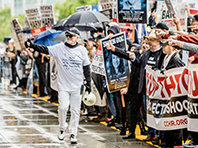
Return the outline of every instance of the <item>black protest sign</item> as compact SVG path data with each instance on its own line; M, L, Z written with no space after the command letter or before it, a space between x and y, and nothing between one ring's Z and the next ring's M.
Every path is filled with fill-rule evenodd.
M109 45L109 41L116 47L117 47L123 50L126 50L126 42L125 33L123 32L113 36L111 39L106 38L101 40L102 47L103 53L104 63L106 76L106 80L109 92L114 92L126 87L128 87L129 83L129 78L130 74L129 69L129 65L128 61L115 55L109 50L107 48L108 43Z

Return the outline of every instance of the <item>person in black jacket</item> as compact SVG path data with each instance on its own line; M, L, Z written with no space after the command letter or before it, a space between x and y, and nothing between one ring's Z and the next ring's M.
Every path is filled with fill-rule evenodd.
M181 67L186 66L180 57L179 53L176 51L174 47L170 46L169 46L167 42L163 43L162 41L163 47L163 53L166 54L166 55L162 63L160 70L164 71L167 70L179 67ZM182 131L180 130L173 130L171 131L163 131L159 132L164 136L162 137L160 146L165 147L171 147L171 148L178 145L182 145Z
M163 45L163 53L166 54L166 55L163 61L160 69L163 70L168 70L173 68L185 66L185 65L181 58L180 57L179 53L176 51L174 47L168 45L167 41L166 43L162 43Z
M155 33L152 31L149 36L147 36L150 48L151 49L146 50L138 59L135 55L136 54L130 54L131 61L132 61L135 66L140 67L140 72L138 88L138 94L143 96L146 95L146 73L145 66L148 65L153 69L158 69L161 67L163 59L165 55L163 54L161 44L159 39L157 39ZM153 140L155 136L155 132L154 129L150 128L149 129L149 133L147 138L143 140L147 141L151 141Z

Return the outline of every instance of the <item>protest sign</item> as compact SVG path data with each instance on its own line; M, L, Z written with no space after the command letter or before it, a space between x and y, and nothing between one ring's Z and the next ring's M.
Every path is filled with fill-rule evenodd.
M33 35L33 36L37 36L41 31L42 33L42 28L40 27L42 27L40 14L39 13L39 9L37 8L31 8L33 9L29 9L25 10L27 18L28 21L31 29L31 31Z
M97 49L95 55L93 59L93 61L91 65L92 72L96 73L97 74L104 75L105 77L105 71L104 67L103 54L101 49Z
M157 15L157 18L158 22L162 22L166 23L169 28L170 31L174 31L176 30L176 26L173 20L174 19L173 17L174 13L179 19L180 23L182 29L186 29L186 25L185 24L186 20L185 15L185 5L188 3L184 0L175 0L170 2L169 0L166 0L167 4L166 6L166 4L165 1L159 0L158 1L148 0L147 6L148 4L147 10L148 16L147 20L151 16L154 9L153 8L153 4L155 1L156 5L155 11ZM169 6L167 8L167 5Z
M140 1L134 0L118 0L118 22L121 23L147 23L147 10L146 12L147 8L146 5L146 3L147 5L146 0L138 0Z
M165 0L166 5L168 9L168 12L174 14L176 14L172 4L171 0Z
M22 49L23 51L25 48L24 42L25 42L24 36L22 30L22 28L18 20L19 19L15 19L11 21L11 25L12 31L13 31L12 36L16 44L16 48L20 50Z
M43 26L47 26L51 28L52 25L53 27L54 23L54 18L52 5L44 5L40 6L41 21L42 28Z
M191 1L187 1L189 5L190 13L192 15L194 15L198 13L198 1L196 0L189 0Z
M107 9L99 12L103 13L106 17L107 16L111 21L112 17L112 9Z
M99 2L102 8L102 10L112 9L113 7L113 0L100 0Z
M177 68L165 71L165 74L161 74L160 71L154 71L147 67L146 81L147 91L147 125L154 128L158 130L173 130L187 128L191 131L198 131L198 127L195 125L198 121L198 75L197 68L194 64L187 67Z
M128 87L129 83L130 72L129 69L129 65L128 61L113 54L111 51L107 50L107 44L109 44L109 40L115 47L117 47L122 50L126 50L126 42L125 33L123 32L113 36L111 39L105 38L101 40L101 42L103 54L104 63L106 76L106 80L109 92L114 92L126 87Z

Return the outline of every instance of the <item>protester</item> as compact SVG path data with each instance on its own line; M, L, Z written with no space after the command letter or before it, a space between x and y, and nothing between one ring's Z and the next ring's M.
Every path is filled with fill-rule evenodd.
M16 62L16 55L15 50L14 43L13 39L10 39L8 42L8 49L7 47L4 53L3 60L3 81L4 79L3 83L5 90L8 90L9 88L10 83L11 85L15 85L16 83L16 70L15 66Z
M161 67L162 61L164 57L164 55L162 52L162 48L160 42L160 40L156 38L154 31L152 31L148 37L147 36L149 43L150 49L145 51L140 57L139 59L134 56L136 55L132 55L131 58L134 64L135 65L140 67L140 75L138 89L138 93L141 95L145 95L146 93L146 83L145 66L148 65L152 67L152 69L155 69ZM149 129L149 134L145 141L151 141L153 140L155 136L155 133L154 129L150 128ZM163 27L163 25L160 26Z
M164 43L163 41L163 53L167 55L165 56L160 69L164 74L164 71L175 68L180 67L186 66L185 65L182 61L179 54L178 53L175 48L171 46L166 42ZM160 131L161 139L161 141L160 146L165 147L172 147L180 145L182 145L182 130L173 130L169 131Z
M139 80L139 67L137 67L132 64L131 67L130 81L129 86L127 89L123 89L121 90L123 94L126 94L125 97L127 101L129 112L128 111L129 123L129 134L123 137L123 139L128 139L135 138L135 130L137 122L137 118L138 114L137 113L139 110L143 100L142 95L141 98L137 92L138 90L137 84L138 86ZM131 54L133 54L129 52L134 52L137 58L140 56L138 48L140 49L140 45L139 47L138 44L131 44L131 46L129 46L128 52L118 48L112 45L110 41L109 44L107 47L107 49L112 51L112 53L122 58L129 60L131 60L130 55ZM135 52L135 47L137 48Z
M90 65L89 67L90 63L87 51L84 47L78 44L78 41L80 34L77 28L73 28L65 33L67 39L65 43L61 43L53 46L42 46L32 43L31 40L27 40L25 43L26 48L32 48L36 51L43 53L48 54L56 59L58 64L58 76L59 104L59 108L58 112L59 116L60 131L58 136L59 140L64 140L65 136L65 131L67 128L66 117L69 106L70 105L71 116L70 121L69 127L70 137L71 144L77 144L77 130L79 122L80 112L81 100L80 91L83 84L83 71L87 82L86 87L86 91L91 92Z

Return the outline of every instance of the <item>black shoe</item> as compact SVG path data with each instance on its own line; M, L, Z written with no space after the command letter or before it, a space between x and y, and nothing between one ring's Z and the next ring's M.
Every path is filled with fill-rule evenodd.
M141 135L148 135L148 131L143 131L145 130L141 131Z
M122 128L120 132L120 135L126 135L126 128Z
M135 134L131 132L129 134L121 138L126 139L134 139L135 138Z
M148 135L145 140L144 138L143 141L152 141L154 137L153 137L150 135Z
M158 137L154 137L151 142L155 145L159 145L159 138Z
M165 141L161 141L161 143L159 145L160 147L165 148L167 144L166 143Z
M108 127L113 126L115 126L115 120L113 119L111 120L107 123L107 125Z
M57 99L56 99L50 102L54 103L59 103Z
M46 101L50 101L51 102L55 100L52 98L50 98Z
M40 94L39 98L40 97L44 97L49 95L46 94Z

